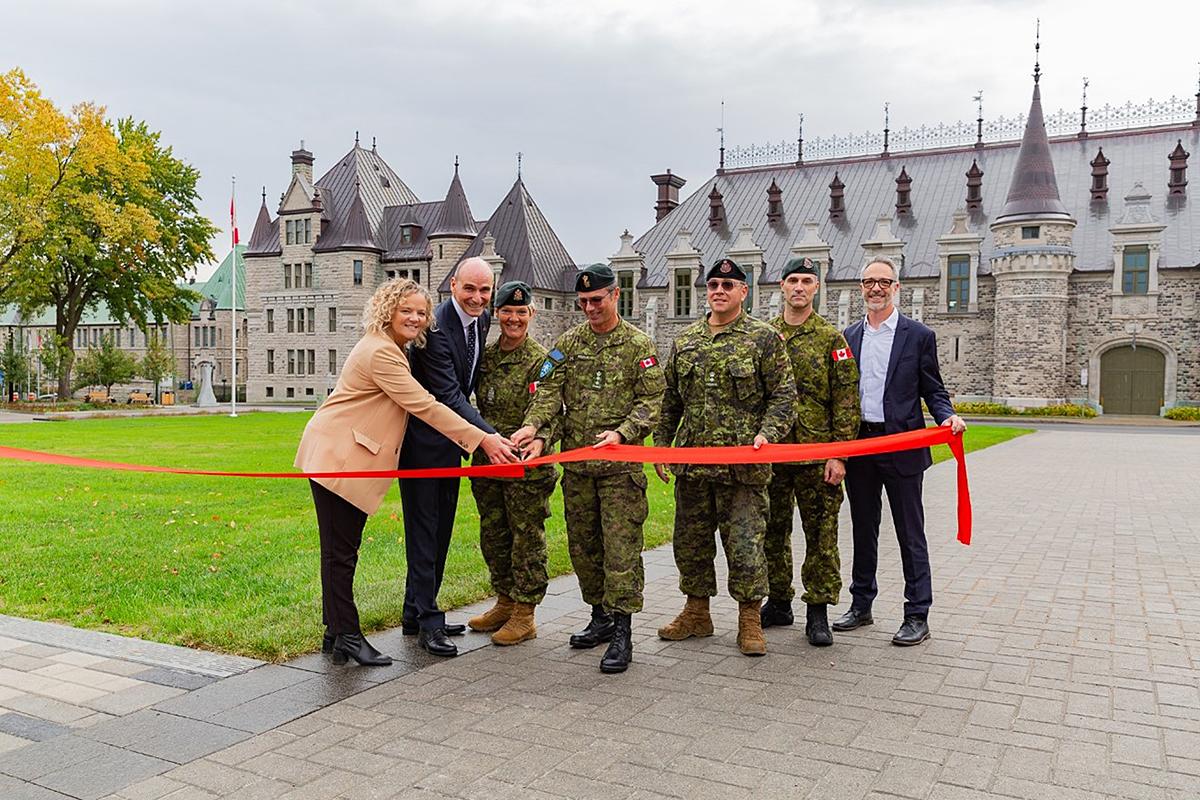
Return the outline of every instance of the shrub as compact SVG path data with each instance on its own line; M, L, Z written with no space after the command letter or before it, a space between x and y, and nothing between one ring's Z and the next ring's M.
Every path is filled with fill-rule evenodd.
M1000 403L984 402L963 402L954 404L954 408L957 414L1009 416L1014 415L1018 413L1017 409L1011 407Z
M1167 419L1183 421L1200 421L1200 407L1196 406L1178 406L1167 410L1164 415Z
M1023 409L1020 414L1031 416L1066 416L1092 418L1098 415L1092 407L1068 403Z

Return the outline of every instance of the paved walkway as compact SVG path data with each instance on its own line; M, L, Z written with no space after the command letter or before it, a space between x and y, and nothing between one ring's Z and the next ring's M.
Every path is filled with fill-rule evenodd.
M977 542L967 549L953 541L953 467L938 464L925 477L935 587L934 638L920 647L899 650L887 642L899 622L902 589L895 543L885 535L875 627L837 636L833 649L811 649L799 628L770 632L767 658L746 659L734 649L735 605L724 596L715 603L716 637L668 644L653 633L680 605L669 548L647 554L647 612L635 617L635 665L623 676L603 676L595 669L600 651L570 651L565 636L587 617L571 578L557 580L539 616L539 639L513 649L492 648L481 635L465 637L472 653L437 662L394 631L371 638L400 659L391 669L336 668L319 655L278 666L261 665L178 693L130 713L95 710L90 717L33 735L10 732L0 762L0 797L132 800L239 798L664 798L931 798L940 800L1200 797L1200 525L1193 519L1200 454L1195 437L1172 432L1133 435L1089 428L1038 432L971 457ZM35 648L0 628L0 677L26 673L10 654L52 662L32 670L66 680L79 675L69 657Z

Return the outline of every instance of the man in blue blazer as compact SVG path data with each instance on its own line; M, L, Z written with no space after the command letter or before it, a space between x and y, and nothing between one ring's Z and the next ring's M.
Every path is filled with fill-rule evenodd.
M934 331L899 313L895 304L901 290L897 268L889 258L875 258L862 271L861 286L867 316L844 331L851 353L859 363L861 415L859 439L925 428L922 399L939 425L949 425L957 434L966 428L964 421L955 414L939 371ZM850 609L832 624L834 631L846 631L874 623L870 609L877 594L876 576L882 489L886 488L901 555L905 585L904 622L891 641L898 646L916 645L929 637L927 617L933 599L922 500L923 473L933 462L928 448L848 459L846 481L851 510L854 544Z
M490 433L495 432L468 400L476 385L491 318L488 309L495 279L489 264L479 257L461 262L451 280L451 298L436 307L425 347L409 349L412 376L440 402L474 425ZM457 648L446 635L461 635L466 627L460 624L448 625L437 601L453 529L460 483L460 478L400 479L407 566L406 588L402 623L405 634L419 634L418 644L433 655L457 656ZM400 453L399 469L459 467L465 454L456 444L416 417L410 418Z

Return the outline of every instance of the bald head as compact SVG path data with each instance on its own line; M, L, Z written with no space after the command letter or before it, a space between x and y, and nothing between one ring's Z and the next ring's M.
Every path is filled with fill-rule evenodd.
M471 316L479 317L489 305L494 285L494 275L488 262L478 256L464 260L459 264L451 280L450 286L452 295L462 309Z

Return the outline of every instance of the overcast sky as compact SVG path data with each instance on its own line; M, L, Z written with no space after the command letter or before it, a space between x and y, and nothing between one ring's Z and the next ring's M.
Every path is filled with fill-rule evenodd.
M5 3L0 70L19 65L62 108L87 99L105 104L113 116L134 115L160 130L177 155L201 170L202 209L222 230L212 249L227 253L230 180L236 174L242 241L249 239L264 184L272 214L290 175L289 155L302 138L315 155L318 176L352 147L356 129L367 147L376 136L380 153L423 201L443 198L459 154L464 185L475 217L486 218L516 179L516 152L524 152L524 182L578 263L601 260L616 251L622 228L640 235L652 224L655 189L648 176L668 168L687 179L686 196L716 169L720 101L725 100L726 145L795 139L798 112L805 113L805 138L882 129L883 102L890 101L892 128L975 118L974 93L983 88L985 117L1023 113L1029 105L1035 18L1041 16L1045 109L1078 108L1082 77L1090 78L1089 106L1195 94L1198 52L1191 37L1200 13L1185 2L1051 2L946 0L788 2L672 0L494 1L176 2L23 0Z

